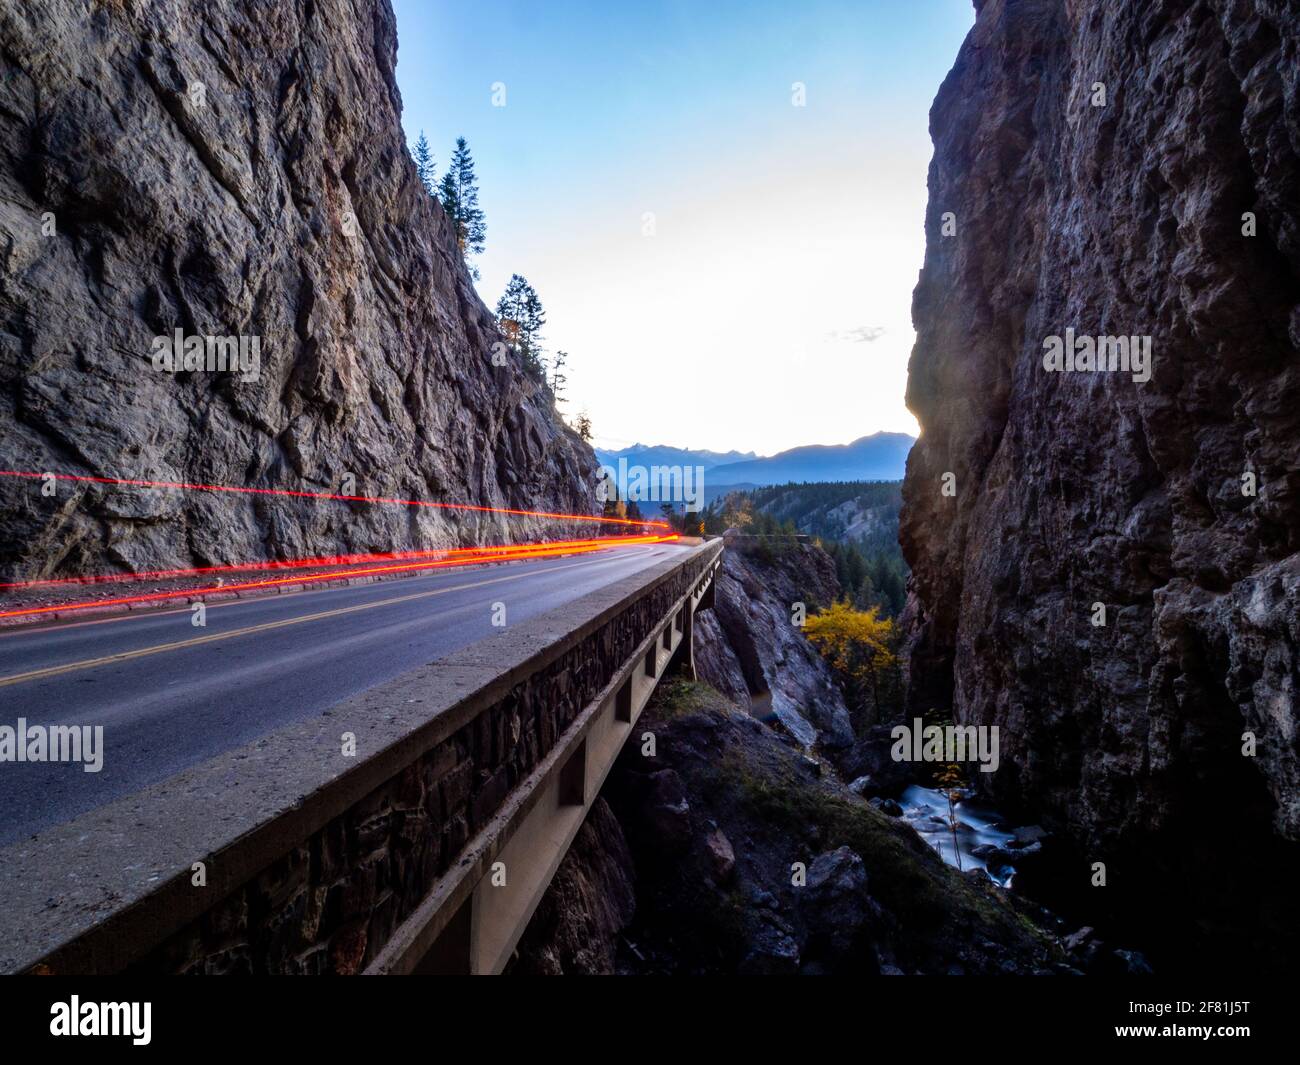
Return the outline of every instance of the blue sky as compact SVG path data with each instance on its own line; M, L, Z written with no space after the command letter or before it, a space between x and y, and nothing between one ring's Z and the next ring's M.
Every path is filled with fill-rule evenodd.
M911 343L910 296L923 258L929 106L974 18L971 0L820 0L532 2L394 0L399 33L398 77L409 141L425 130L441 174L458 134L466 137L474 155L488 227L478 292L493 307L512 272L526 275L549 313L545 346L570 355L568 416L588 410L599 442L613 447L637 441L769 453L806 443L843 443L876 430L916 430L902 400ZM492 105L495 83L505 85L505 106ZM797 82L804 86L804 106L795 106Z

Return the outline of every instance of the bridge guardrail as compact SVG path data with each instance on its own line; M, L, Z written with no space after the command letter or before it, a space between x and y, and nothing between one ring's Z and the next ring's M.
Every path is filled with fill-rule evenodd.
M0 967L6 971L342 973L432 971L500 971L649 694L673 658L690 665L691 617L710 591L723 546L715 539L684 549L682 555L352 698L319 719L298 723L0 852L0 893L7 903L0 922ZM339 736L347 725L355 733L359 758L341 758ZM506 871L499 892L482 888L497 861ZM51 864L62 889L57 907L48 905ZM36 861L45 865L39 878L23 874Z

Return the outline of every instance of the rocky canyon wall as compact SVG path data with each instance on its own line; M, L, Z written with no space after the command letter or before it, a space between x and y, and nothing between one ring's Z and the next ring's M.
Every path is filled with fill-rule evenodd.
M1076 846L1062 874L1115 918L1159 933L1168 953L1212 948L1218 957L1279 960L1297 945L1294 900L1300 839L1300 756L1295 702L1300 660L1300 9L1279 0L987 0L933 106L926 259L912 307L917 333L907 398L924 431L909 460L900 538L914 575L907 615L912 706L951 706L959 721L1000 726L1002 767L990 777L999 803L1033 808ZM1092 337L1150 337L1151 373L1047 369L1045 341L1069 330ZM1106 863L1107 887L1092 889L1093 862Z
M472 287L446 216L420 184L404 143L395 76L397 31L388 0L305 0L268 4L245 0L32 0L0 9L0 463L3 469L410 498L592 513L594 457L554 414L549 394L510 358L494 366L495 321ZM517 518L291 499L138 490L64 482L50 499L34 483L0 482L0 571L27 577L100 570L227 563L246 559L530 538L541 527ZM189 335L258 340L257 374L154 369L154 340Z
M727 534L722 568L715 581L713 609L697 613L693 646L698 677L736 704L806 747L819 746L829 752L844 753L855 742L848 708L827 664L791 619L797 603L810 613L829 605L842 595L832 560L817 546L795 542L765 552L761 542L733 533Z

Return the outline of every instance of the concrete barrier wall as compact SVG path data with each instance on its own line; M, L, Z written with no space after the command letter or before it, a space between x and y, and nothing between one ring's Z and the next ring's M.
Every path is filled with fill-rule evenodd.
M267 780L250 806L247 794L226 796L229 808L207 811L223 831L196 824L192 835L226 838L214 846L180 849L178 839L156 841L141 862L115 873L129 885L112 904L70 909L65 927L44 915L14 952L59 942L16 967L58 972L276 973L295 974L432 971L495 972L503 966L650 692L674 657L690 665L691 616L710 585L722 548L716 541L684 549L681 556L358 697L368 708L391 707L391 719L376 725L375 753L309 789ZM135 816L166 818L169 800L179 823L195 822L242 753L235 752L169 783L166 794L132 797ZM314 740L295 727L258 742L261 763L276 765L275 747L286 760L334 741L325 725ZM121 813L106 807L53 833L68 841ZM194 887L190 870L196 852L211 872L204 888ZM425 701L425 712L405 709Z

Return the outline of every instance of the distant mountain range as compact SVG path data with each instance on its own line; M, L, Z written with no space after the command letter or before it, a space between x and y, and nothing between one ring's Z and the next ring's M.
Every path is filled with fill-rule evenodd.
M722 453L704 450L694 450L661 445L647 445L636 443L629 447L618 450L594 449L598 460L603 464L617 468L618 458L626 458L628 463L648 466L659 465L683 465L700 466L708 470L720 465L757 459L756 453L733 451Z
M704 467L707 497L714 498L726 487L746 488L794 483L818 483L844 481L895 481L903 478L907 455L916 439L908 434L879 432L844 445L812 445L795 448L767 457L756 457L753 453L700 451L668 446L637 445L617 451L595 451L601 462L617 469L619 458L625 458L629 465L687 465Z
M708 470L705 479L707 485L753 484L764 486L790 483L811 482L902 480L905 470L906 458L916 438L907 434L881 432L860 438L847 445L809 445L788 450L772 456L720 464Z
M879 432L844 445L811 445L795 448L767 457L758 457L752 452L718 452L659 445L636 444L621 450L594 449L598 461L617 469L619 459L624 457L629 465L682 465L701 466L707 471L704 480L712 495L723 486L749 487L796 483L819 483L841 481L891 481L903 479L907 455L916 439L908 434Z

